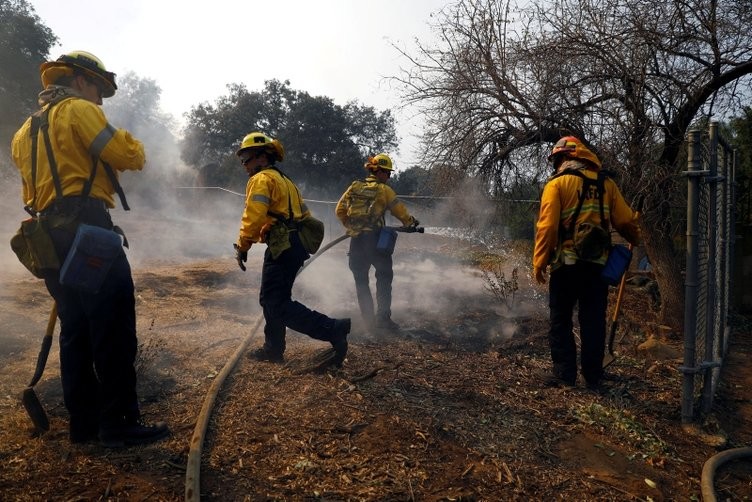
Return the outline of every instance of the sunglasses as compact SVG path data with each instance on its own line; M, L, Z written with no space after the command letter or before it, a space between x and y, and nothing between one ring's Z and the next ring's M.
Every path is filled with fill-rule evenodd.
M248 163L264 154L266 152L262 151L258 151L250 150L252 151L248 152L248 156L240 161L243 166L247 166Z
M98 96L101 99L103 96L104 90L100 83L93 79L87 78L86 80L89 84L94 86L97 90Z

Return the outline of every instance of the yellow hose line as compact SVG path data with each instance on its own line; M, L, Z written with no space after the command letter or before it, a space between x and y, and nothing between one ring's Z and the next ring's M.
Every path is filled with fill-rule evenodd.
M186 469L185 500L191 502L200 500L200 468L203 444L210 417L217 395L227 376L231 373L240 357L245 351L264 318L260 313L250 333L237 349L231 358L225 365L213 382L205 399L190 443L190 447ZM349 236L345 234L330 242L318 251L298 272L299 275L306 266L329 249Z
M191 441L186 470L185 501L200 501L200 469L203 444L211 413L215 403L217 395L225 380L232 371L240 358L247 348L263 320L263 314L260 314L249 334L243 341L214 380L206 396L195 426Z
M717 498L714 488L714 479L716 471L721 465L729 461L748 457L752 457L752 447L740 447L723 451L708 459L703 466L701 480L701 491L703 502L716 502Z

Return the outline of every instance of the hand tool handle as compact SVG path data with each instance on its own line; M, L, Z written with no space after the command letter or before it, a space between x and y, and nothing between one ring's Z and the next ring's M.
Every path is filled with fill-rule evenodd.
M46 332L43 338L41 347L37 359L35 372L28 386L33 387L38 382L42 375L46 364L51 347L53 335L57 319L57 306L55 302L52 308L49 317Z

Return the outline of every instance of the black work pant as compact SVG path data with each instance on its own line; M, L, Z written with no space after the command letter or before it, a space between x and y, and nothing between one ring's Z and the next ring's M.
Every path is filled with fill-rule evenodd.
M387 254L377 251L377 245L379 234L379 230L370 232L363 232L351 238L349 253L349 267L352 272L355 282L357 299L363 319L366 324L373 324L376 318L381 319L391 319L393 264L391 254ZM374 315L374 303L369 284L369 274L371 266L375 268L376 288L376 311Z
M94 431L101 425L117 425L140 418L136 389L135 361L137 349L134 285L128 260L123 251L115 260L98 293L87 293L59 283L59 272L52 272L45 276L46 287L56 302L60 321L60 361L64 403L71 416L71 426ZM78 222L112 229L112 222L109 214L101 203L80 209ZM77 224L63 228L51 229L50 233L62 263L73 243Z
M549 341L554 374L564 380L575 381L577 373L577 351L573 331L573 312L576 304L578 308L578 318L580 329L580 362L582 374L588 383L597 383L603 375L602 365L605 345L606 321L606 312L608 297L608 286L600 277L603 265L578 260L574 265L564 265L551 273L549 289L550 322Z
M292 290L296 276L306 259L310 256L302 246L297 232L290 232L291 247L283 252L275 260L267 247L263 261L260 294L260 301L266 323L264 330L265 338L264 350L269 354L282 355L286 347L285 337L287 327L316 339L327 341L331 341L334 319L310 309L301 303L292 299Z

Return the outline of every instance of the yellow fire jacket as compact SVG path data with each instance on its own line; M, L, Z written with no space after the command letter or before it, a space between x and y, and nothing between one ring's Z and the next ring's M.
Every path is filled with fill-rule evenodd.
M564 240L563 232L570 224L578 203L583 181L578 175L561 175L552 179L545 185L542 195L533 256L533 275L538 270L544 270L550 264L553 271L563 264L565 259L574 261L578 259L571 239ZM626 202L613 180L605 178L603 207L604 215L610 223L610 227L634 245L638 245L640 240L640 230L636 221L637 215ZM601 221L599 199L593 192L592 196L586 197L575 225L585 222L600 226ZM594 180L597 178L597 171L582 168L581 173ZM593 262L605 263L607 256L605 253ZM572 166L565 163L562 167L566 168ZM568 161L581 165L578 161Z
M272 213L285 218L289 218L290 209L292 209L292 218L295 222L311 214L304 202L296 185L288 178L284 176L274 167L268 167L261 170L249 178L246 187L246 201L241 223L237 244L240 251L247 251L253 243L264 242L266 231L279 220Z
M348 235L354 236L364 232L376 230L384 225L384 216L387 210L395 217L401 221L404 226L412 225L414 219L409 213L405 205L398 199L394 190L389 186L378 181L374 175L370 175L363 181L354 181L343 194L339 200L335 209L336 216L346 228ZM376 191L371 213L373 222L364 226L352 224L348 216L348 210L350 206L350 194L360 184L365 184L366 188Z
M53 106L49 114L49 130L50 140L60 179L63 196L80 195L93 169L92 154L99 152L99 163L89 196L102 200L111 208L115 207L114 198L114 189L101 162L108 162L117 178L119 171L143 169L145 156L143 144L131 136L128 131L111 126L99 106L82 98L72 97L63 100ZM15 134L11 145L13 159L21 174L23 186L22 193L24 204L29 205L34 202L34 210L41 211L54 201L56 194L42 131L37 136L37 151L36 187L32 186L31 169L32 142L30 133L31 119L30 117Z

